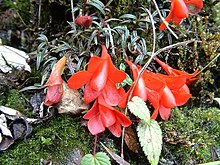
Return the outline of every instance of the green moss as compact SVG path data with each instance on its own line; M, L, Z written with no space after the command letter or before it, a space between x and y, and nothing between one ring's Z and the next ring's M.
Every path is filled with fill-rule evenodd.
M196 163L203 163L212 161L211 152L210 153L211 147L220 148L220 133L219 135L220 129L220 110L216 108L201 110L203 109L177 109L177 108L172 111L172 117L167 121L162 123L161 125L164 132L163 136L164 138L166 150L170 152L162 153L169 159L174 159L181 164L185 164L190 161L196 161ZM171 154L166 154L169 153Z
M33 128L35 133L25 140L19 141L17 142L6 151L0 154L0 161L2 165L11 164L15 165L18 164L33 164L31 165L39 164L41 160L51 160L58 163L65 161L65 157L69 155L67 154L77 148L82 149L84 153L91 153L90 148L93 144L91 138L93 137L88 134L85 128L82 127L80 122L73 118L66 116L58 116L47 122L37 126Z

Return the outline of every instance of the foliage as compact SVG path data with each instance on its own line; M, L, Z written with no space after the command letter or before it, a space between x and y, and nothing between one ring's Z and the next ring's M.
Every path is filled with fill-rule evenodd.
M128 105L129 108L132 113L141 119L137 127L137 131L140 142L144 152L147 156L149 161L151 164L152 165L157 165L159 161L159 157L162 149L162 132L160 127L156 120L151 120L150 117L150 113L144 101L140 98L135 96L131 99L133 100L129 102Z
M90 154L85 155L82 159L80 163L82 165L108 165L112 164L110 162L110 158L105 154L107 153L99 152L94 155Z

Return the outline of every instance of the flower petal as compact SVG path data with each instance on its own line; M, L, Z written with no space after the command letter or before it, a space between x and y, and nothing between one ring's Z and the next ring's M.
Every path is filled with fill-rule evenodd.
M90 85L89 83L87 84L86 84L84 92L84 101L85 103L89 103L95 100L101 93L101 92L93 90Z
M98 103L96 100L95 102L88 112L83 116L84 119L88 119L92 118L99 113L99 108L98 110L99 106L98 108Z
M107 104L111 106L117 106L119 102L120 96L118 89L117 89L115 84L112 81L108 80L105 87L103 91L103 96Z
M108 76L108 63L105 61L103 61L96 70L93 74L93 75L90 81L90 85L93 90L99 91L103 90L104 86L105 87Z
M174 3L173 11L173 15L175 15L175 17L180 18L184 18L188 17L188 10L186 5L183 0L174 0L170 3Z
M162 119L164 120L168 120L170 116L171 111L170 108L166 108L161 105L159 108L159 113Z
M66 58L64 55L54 66L51 73L49 78L46 83L46 86L51 86L55 85L62 84L63 81L61 77L61 73L63 69L66 62Z
M97 134L105 131L105 128L103 124L99 114L97 114L88 121L88 128L92 135L96 135Z
M100 64L104 62L104 60L99 57L95 56L94 56L90 58L88 66L88 72L93 73L97 70L100 65Z
M176 106L176 103L175 98L170 89L166 86L163 90L163 92L160 99L160 105L161 103L164 107L168 108L172 108Z
M121 131L121 126L117 121L115 124L109 127L108 128L111 133L116 137L120 137L121 135L122 129Z
M62 99L63 91L63 86L62 84L60 85L48 86L46 97L45 101L44 102L45 105L50 106L55 103L57 103Z
M88 83L91 78L92 74L87 71L80 71L76 73L69 78L68 83L68 87L72 89L77 89L81 87L87 83Z
M132 123L124 114L117 110L114 110L115 115L117 119L117 123L118 121L122 126L127 127L131 125Z
M106 107L100 104L99 105L99 109L100 115L102 122L105 127L108 127L112 125L116 122L116 118L114 114L113 110L109 109Z

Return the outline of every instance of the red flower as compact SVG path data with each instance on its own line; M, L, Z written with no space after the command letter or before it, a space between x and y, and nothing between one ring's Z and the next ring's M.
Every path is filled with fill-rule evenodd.
M183 75L185 76L187 81L186 84L190 84L190 83L199 79L199 76L196 77L196 75L198 72L198 71L197 69L194 73L190 74L186 72L175 69L171 67L157 58L155 58L155 59L166 72L168 75L172 76Z
M80 25L87 28L92 24L92 17L90 16L81 16L75 19L75 23L78 25Z
M121 136L121 131L122 133L121 126L128 127L131 123L131 121L123 114L114 108L110 106L107 104L102 96L99 96L90 110L85 114L83 118L89 120L88 123L88 128L90 132L94 135L95 135L104 131L105 131L105 128L108 128L109 130L114 136L119 137Z
M181 23L182 19L187 18L189 14L196 14L202 9L203 5L203 4L202 0L171 0L171 5L170 12L166 18L165 19L169 24L172 20L175 25L179 25ZM165 23L164 22L160 25L159 29L161 30L164 30L166 27Z
M50 106L55 103L57 103L61 100L63 92L63 81L61 77L61 73L64 66L66 62L66 58L64 55L54 66L51 73L49 78L47 82L46 81L47 91L46 97L44 103L45 105Z
M146 72L142 74L135 87L134 88L131 99L133 96L137 96L143 99L143 101L145 101L150 100L154 108L158 109L159 107L159 102L160 96L158 92L159 91L160 91L164 88L165 84L164 82L154 76L152 76ZM121 108L125 108L127 106L127 102L128 96L129 95L134 84L133 84L128 91L121 99L118 104ZM134 79L134 83L137 80L138 76L139 69L141 69L142 68L137 69L139 68L131 62L130 61L126 61L129 65L132 71Z
M111 106L115 106L118 105L119 100L121 96L120 95L119 91L116 87L116 83L120 83L121 82L126 78L126 74L122 71L118 70L113 64L109 55L104 45L102 45L102 53L101 57L94 56L89 60L88 69L87 71L80 71L73 75L72 75L68 81L68 86L73 89L77 89L86 84L84 92L84 100L87 104L95 100L98 96L102 95L104 98L106 103Z
M160 115L163 120L167 120L169 117L171 108L173 108L177 106L180 106L186 103L191 96L188 86L186 84L186 77L183 75L173 76L169 76L160 74L150 73L152 74L156 74L154 75L166 84L163 90L158 92L160 95L159 103L159 107L157 110L154 106L154 112L151 117L155 119L157 117L158 113L158 111Z

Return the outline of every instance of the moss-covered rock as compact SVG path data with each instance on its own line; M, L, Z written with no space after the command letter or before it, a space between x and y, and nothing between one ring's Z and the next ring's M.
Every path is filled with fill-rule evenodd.
M68 116L58 116L42 124L34 127L34 133L28 138L26 140L18 141L5 152L1 153L0 157L0 161L2 165L6 165L11 164L15 165L18 164L26 164L39 165L40 161L47 160L58 163L64 163L68 157L70 153L76 149L81 149L85 153L91 153L90 149L93 144L91 139L92 137L88 133L81 125L81 124L76 118L72 118Z
M167 121L161 123L162 128L163 132L164 142L165 142L162 156L163 158L164 156L170 160L174 161L178 164L186 164L190 162L199 163L203 163L212 161L211 148L220 148L220 133L219 135L220 129L220 110L216 108L206 109L194 108L196 109L179 109L177 108L172 111L172 117Z

